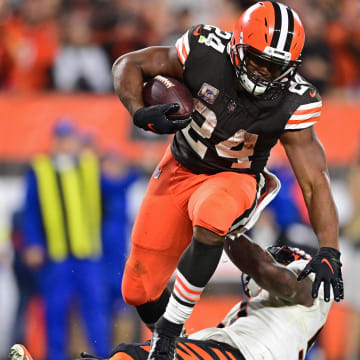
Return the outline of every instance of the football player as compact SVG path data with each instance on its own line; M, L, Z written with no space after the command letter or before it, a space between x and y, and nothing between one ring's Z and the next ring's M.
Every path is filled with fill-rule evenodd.
M244 285L246 293L249 295L231 309L224 319L217 327L204 329L187 337L178 338L177 346L177 359L250 360L303 360L320 332L326 320L333 298L328 302L324 301L323 292L314 300L311 295L311 286L315 274L301 282L297 282L297 276L312 257L301 250L287 247L272 247L265 251L257 245L251 242L246 236L242 235L234 241L227 241L225 247L230 258L240 269L248 271ZM114 350L110 360L146 360L150 349L150 341L142 344L120 344ZM11 360L33 360L21 357L21 353L28 354L22 345L15 345L12 349ZM96 359L83 352L82 358L87 360Z
M197 25L188 30L176 43L175 47L151 47L121 56L113 65L114 86L116 93L131 115L136 126L161 134L175 133L172 142L151 179L132 232L132 244L122 283L122 290L125 301L136 307L142 320L151 327L155 324L149 360L173 359L176 340L219 262L225 235L230 232L243 229L257 208L266 185L265 167L272 147L280 140L300 184L313 228L317 236L320 250L299 276L299 281L312 272L316 273L311 295L317 298L320 284L324 282L324 299L329 302L331 286L337 302L342 298L340 253L338 249L338 218L330 188L325 154L312 126L319 120L322 104L318 90L297 73L305 37L302 23L297 13L279 2L262 1L248 8L239 19L232 33L207 25ZM193 93L194 111L191 119L172 121L166 115L177 111L178 105L173 103L145 107L143 102L142 91L144 81L157 75L180 78ZM174 288L170 294L167 283L177 268Z

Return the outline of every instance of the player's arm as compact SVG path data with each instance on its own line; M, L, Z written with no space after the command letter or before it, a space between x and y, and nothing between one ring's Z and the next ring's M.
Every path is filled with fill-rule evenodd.
M343 296L340 286L341 275L338 246L338 218L336 209L331 192L325 154L324 150L314 131L313 126L300 131L286 132L281 136L281 142L285 149L288 158L291 164L302 191L303 195L308 211L310 220L319 242L320 250L318 255L312 260L304 271L305 276L312 271L316 273L316 278L313 289L313 297L317 297L318 289L322 281L324 282L325 301L330 300L330 283L333 285L335 300L339 301Z
M331 194L329 178L324 150L315 133L313 127L311 127L301 131L289 132L284 133L281 138L281 142L284 147L302 191L309 214L310 220L318 239L320 247L330 247L338 249L338 218L334 202Z
M169 134L174 132L187 126L190 120L169 120L167 115L175 112L179 109L179 105L175 103L156 105L145 107L143 102L142 93L144 81L157 75L169 76L181 79L183 74L183 70L182 65L178 57L178 53L176 47L150 47L141 50L126 54L117 59L113 66L113 72L114 88L117 95L129 112L133 119L135 125L145 130L149 130L161 134Z
M242 235L234 240L226 238L225 245L225 250L232 262L243 272L249 275L262 288L268 291L273 295L286 299L292 304L300 304L306 306L310 306L314 303L311 294L312 281L308 278L301 282L297 281L297 274L276 262L272 256L258 245L250 241L247 236Z
M174 77L182 79L183 69L178 57L177 51L175 47L150 47L126 54L120 57L114 62L112 70L113 74L114 89L118 97L128 110L131 116L134 116L135 112L144 106L142 96L142 92L144 81L157 75L161 75Z

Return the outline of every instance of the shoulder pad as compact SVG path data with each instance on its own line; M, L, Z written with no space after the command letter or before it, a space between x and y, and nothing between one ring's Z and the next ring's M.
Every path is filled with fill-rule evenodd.
M300 130L312 126L319 121L322 107L322 101L319 93L315 86L308 82L297 73L288 90L290 97L291 95L293 106L293 110L291 115L285 126L284 130Z
M222 30L215 26L209 25L200 24L192 27L179 38L176 43L176 46L180 62L184 65L191 51L193 51L205 45L205 49L211 49L215 50L219 53L226 51L226 47L231 38L232 33L227 32Z

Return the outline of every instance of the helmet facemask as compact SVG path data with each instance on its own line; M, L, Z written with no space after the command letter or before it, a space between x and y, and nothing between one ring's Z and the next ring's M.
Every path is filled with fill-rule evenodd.
M281 58L262 52L242 42L233 45L230 52L231 54L231 60L235 69L236 75L240 82L243 88L253 95L258 96L263 94L272 89L281 91L287 88L295 75L297 67L300 64L301 60L293 61L287 60L283 54L281 54ZM254 64L259 68L267 68L266 74L261 74L261 71L256 70L252 71L251 68Z

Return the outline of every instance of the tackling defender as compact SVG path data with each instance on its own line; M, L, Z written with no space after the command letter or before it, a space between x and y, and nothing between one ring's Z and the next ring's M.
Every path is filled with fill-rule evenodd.
M159 133L175 133L171 146L165 154L151 180L133 229L131 253L127 262L122 285L123 296L126 302L137 307L138 312L143 321L150 326L156 323L149 360L170 360L174 359L177 337L217 266L222 252L224 239L228 233L242 228L258 205L265 187L264 169L271 149L280 139L301 187L311 222L319 242L320 251L299 276L301 280L313 271L316 275L312 290L312 297L317 298L319 286L323 281L325 302L330 300L330 287L332 285L336 302L342 298L340 253L338 249L338 219L330 189L325 154L313 128L320 116L322 102L317 90L296 72L304 42L304 28L298 16L291 8L277 2L263 1L251 6L242 14L232 34L210 25L193 26L179 39L174 47L152 47L124 55L117 60L113 67L115 92L132 115L136 126ZM144 107L142 91L144 81L157 75L170 76L182 80L190 90L194 98L194 111L191 119L172 122L166 115L177 110L177 103ZM169 279L177 267L177 276L171 296L167 286Z
M225 247L230 258L242 271L246 270L251 279L247 286L253 290L252 297L243 300L232 308L221 323L215 328L207 328L191 335L187 338L179 338L177 345L177 359L182 360L198 359L225 360L303 360L307 352L314 342L325 322L333 299L329 302L324 301L322 292L315 301L311 296L311 288L314 275L301 282L297 282L297 276L308 262L311 257L301 250L285 247L272 247L266 252L243 235L234 241L227 241ZM115 348L110 360L146 360L150 349L150 341L142 344L121 344ZM30 358L15 356L27 351L19 345L14 345L11 360L33 360ZM83 359L89 360L95 359L84 353Z

